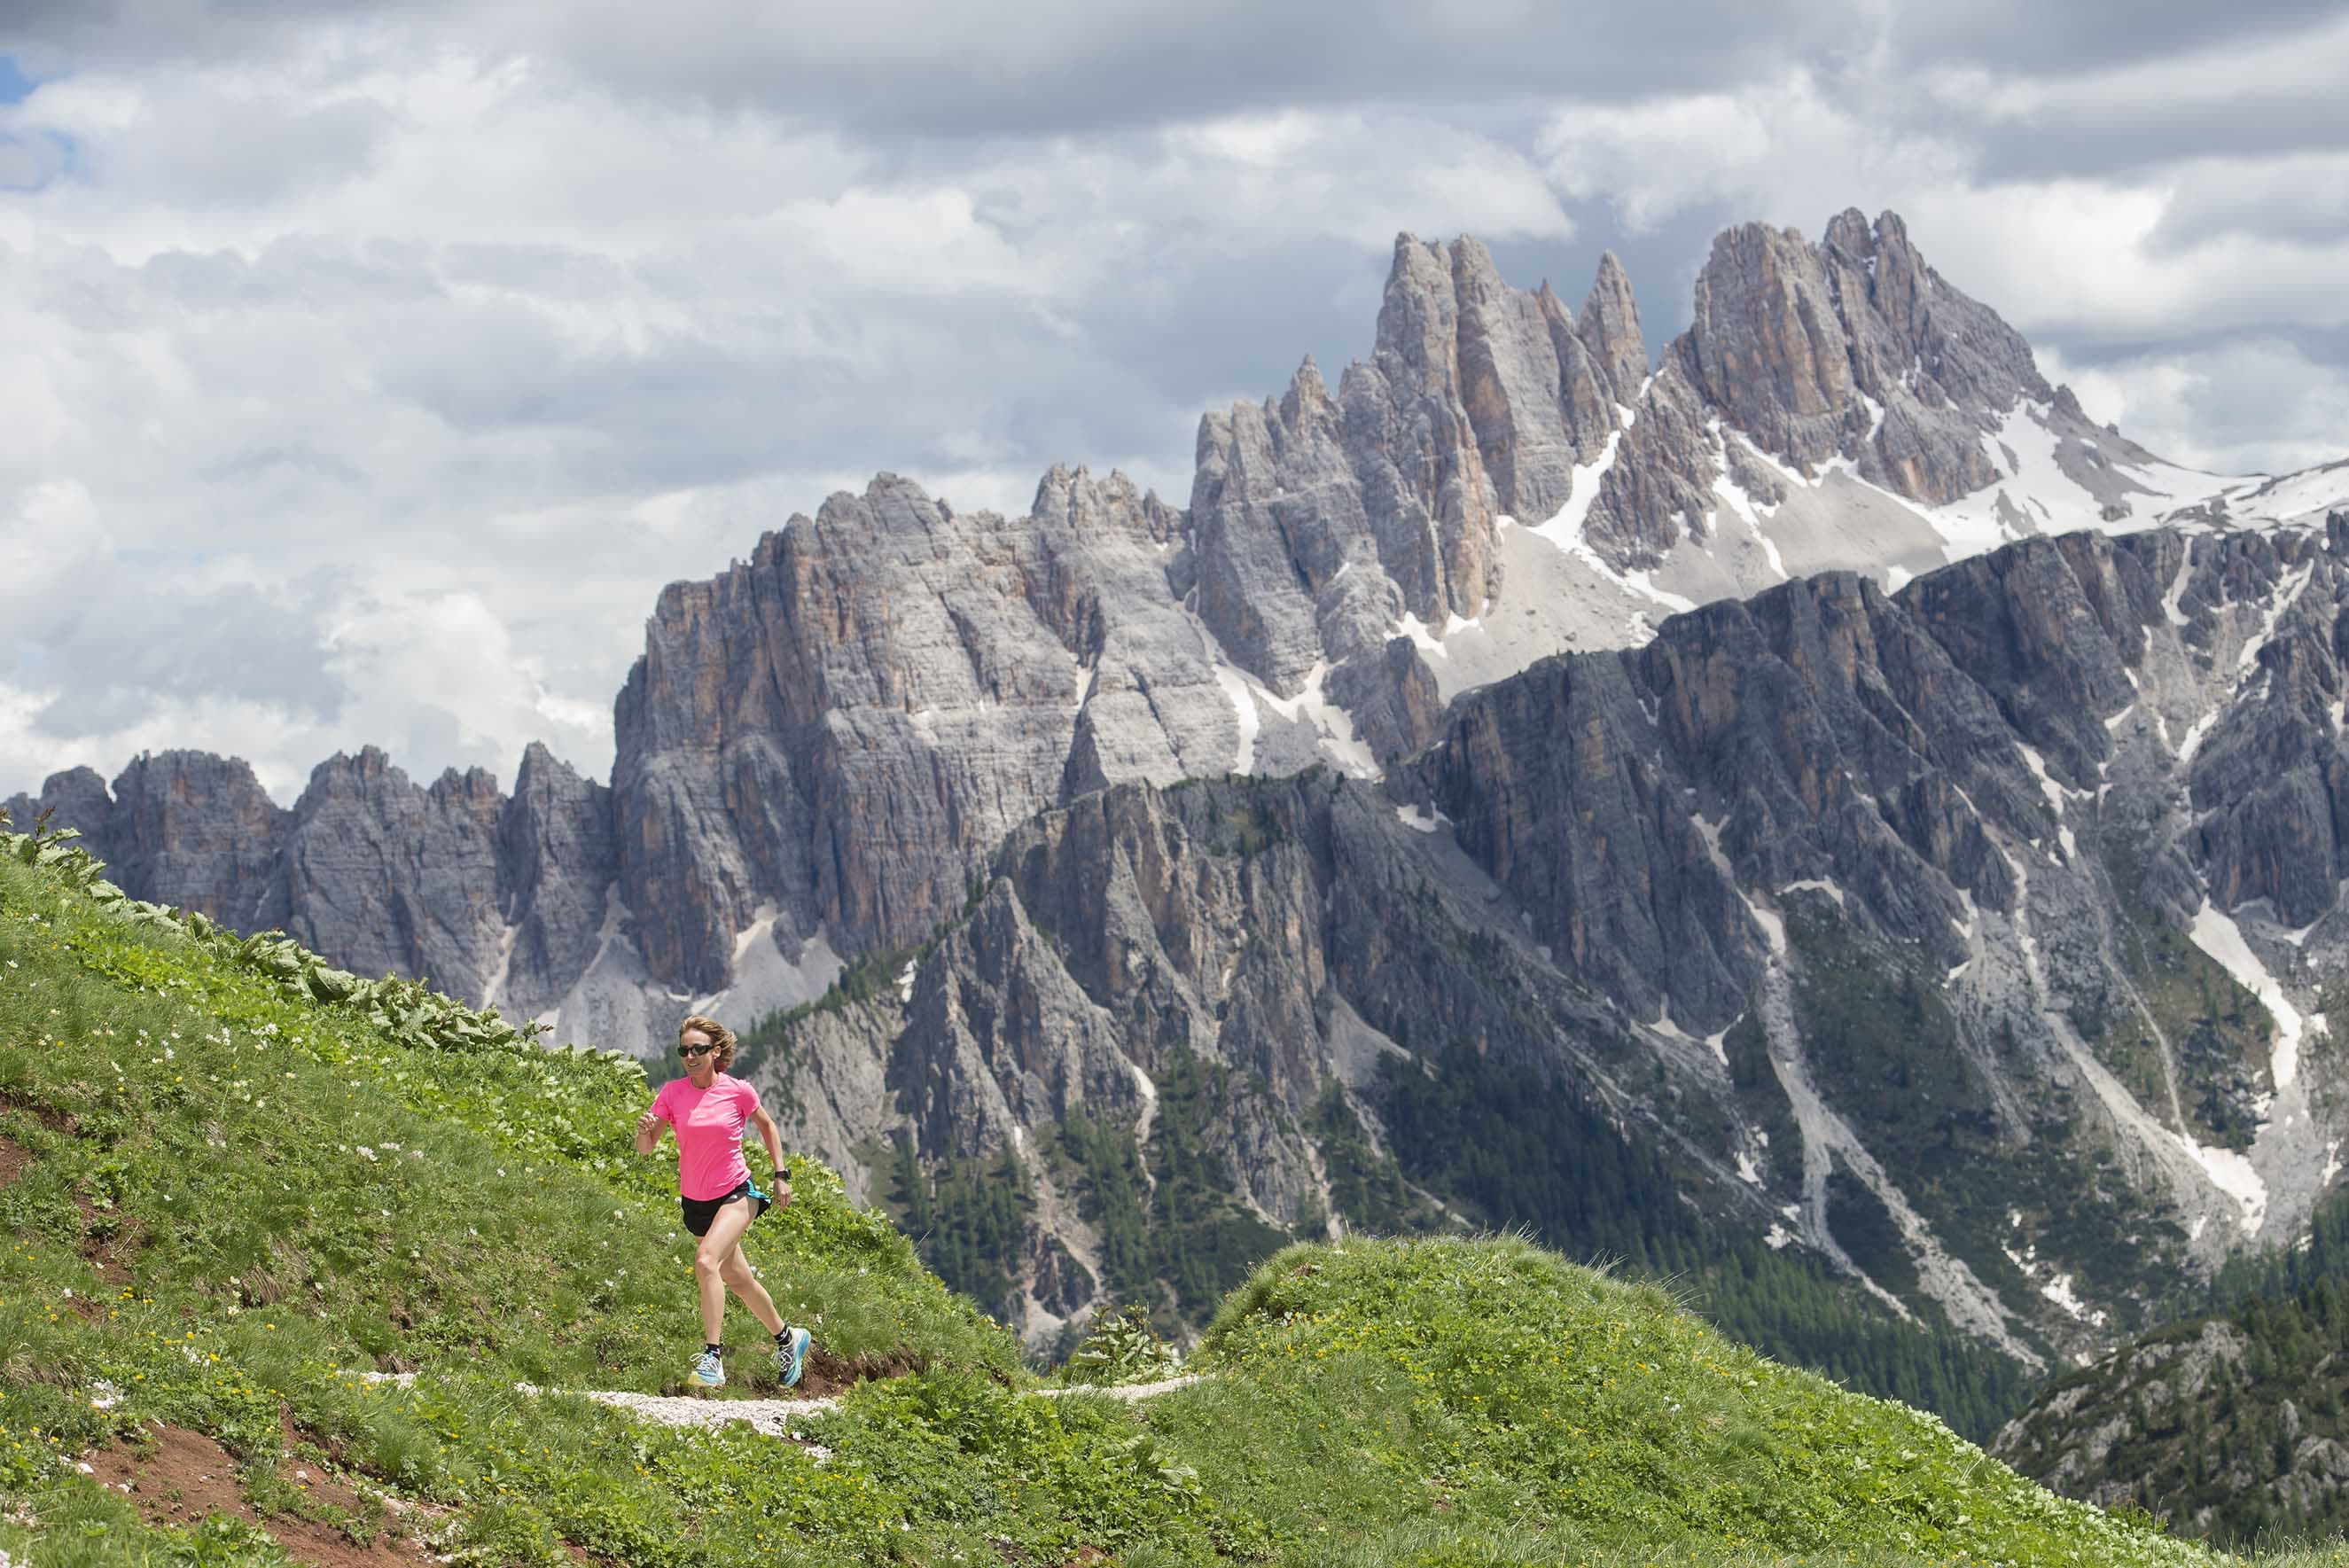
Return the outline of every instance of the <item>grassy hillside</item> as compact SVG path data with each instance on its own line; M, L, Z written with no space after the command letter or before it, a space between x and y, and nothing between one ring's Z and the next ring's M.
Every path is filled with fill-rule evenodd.
M1630 1143L1604 1115L1537 1071L1490 1062L1465 1047L1454 1047L1421 1072L1391 1057L1382 1066L1381 1105L1395 1157L1412 1181L1495 1228L1523 1229L1569 1256L1617 1260L1628 1274L1671 1280L1694 1311L1733 1337L1864 1390L1930 1408L1967 1437L1985 1439L2028 1401L2023 1371L2000 1351L1946 1327L1898 1320L1802 1248L1782 1253L1693 1207L1657 1151ZM1749 1016L1726 1041L1734 1073L1776 1095L1757 1020ZM1878 1270L1908 1261L1896 1241L1868 1258Z
M482 1563L1459 1563L1840 1558L2092 1563L2192 1562L2200 1552L2024 1484L1932 1419L1767 1362L1716 1336L1651 1287L1620 1284L1516 1241L1345 1243L1282 1253L1226 1302L1195 1365L1206 1379L1146 1403L1028 1398L1009 1337L932 1279L884 1220L851 1210L827 1171L796 1169L802 1203L754 1228L750 1246L788 1314L816 1325L830 1384L876 1372L786 1441L750 1431L655 1428L589 1401L515 1390L675 1387L698 1340L667 1165L626 1151L647 1087L625 1059L540 1050L527 1037L409 986L340 976L285 944L241 942L110 894L67 849L0 837L0 1211L11 1233L0 1270L0 1553L17 1564L278 1563L421 1561L423 1549ZM761 1336L742 1321L735 1374L757 1367ZM415 1369L412 1387L360 1375Z
M1208 1339L1212 1360L1238 1373L1152 1418L1196 1454L1212 1495L1241 1501L1294 1539L1411 1539L1490 1543L1512 1562L1661 1553L1695 1558L1826 1554L1863 1558L2026 1562L2193 1561L2195 1552L2137 1525L2054 1497L1992 1462L1934 1418L1775 1364L1723 1338L1651 1284L1629 1284L1570 1264L1525 1242L1507 1239L1298 1247L1273 1258L1226 1304ZM1262 1435L1253 1452L1217 1445L1213 1434L1237 1429Z

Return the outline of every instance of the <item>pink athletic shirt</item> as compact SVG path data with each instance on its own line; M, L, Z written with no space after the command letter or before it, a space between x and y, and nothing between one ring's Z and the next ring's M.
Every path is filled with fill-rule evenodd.
M707 1090L697 1089L689 1079L681 1078L665 1084L655 1098L653 1111L675 1129L679 1154L679 1188L683 1198L704 1201L722 1197L750 1177L742 1154L743 1135L761 1102L753 1087L721 1071Z

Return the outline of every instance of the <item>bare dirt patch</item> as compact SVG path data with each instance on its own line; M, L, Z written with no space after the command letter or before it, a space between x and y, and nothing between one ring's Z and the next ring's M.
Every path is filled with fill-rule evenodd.
M0 1190L5 1190L14 1183L31 1161L31 1154L12 1139L0 1133Z
M132 1281L125 1259L137 1254L138 1242L135 1226L98 1208L88 1196L77 1191L73 1198L82 1222L83 1233L78 1250L109 1284L119 1287L129 1285Z
M37 1119L50 1131L68 1136L78 1135L79 1125L78 1119L70 1113L35 1100L17 1090L0 1091L0 1105L26 1112Z
M217 1511L264 1527L295 1561L328 1568L436 1562L437 1558L401 1522L422 1512L412 1509L395 1511L370 1542L363 1547L327 1522L291 1516L263 1519L242 1494L234 1459L212 1438L187 1429L164 1426L149 1429L151 1444L144 1455L130 1444L121 1444L84 1456L97 1480L125 1493L150 1524L190 1524ZM283 1468L284 1479L311 1501L342 1510L354 1518L366 1518L370 1511L357 1492L316 1467L290 1462Z
M803 1363L802 1382L788 1393L798 1398L831 1398L863 1381L897 1377L922 1370L924 1358L903 1350L878 1357L843 1357L819 1346L811 1346ZM771 1358L768 1373L773 1374ZM780 1393L780 1381L774 1380Z

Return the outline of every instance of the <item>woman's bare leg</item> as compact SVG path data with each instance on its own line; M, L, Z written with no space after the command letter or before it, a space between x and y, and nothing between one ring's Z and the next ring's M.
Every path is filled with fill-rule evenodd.
M753 1217L751 1204L747 1199L739 1199L719 1207L708 1232L698 1242L693 1266L698 1290L700 1310L707 1344L720 1344L728 1282L724 1275L729 1258L739 1253L739 1241Z
M783 1321L770 1295L752 1270L739 1243L721 1266L721 1276L726 1286L748 1305L753 1314L771 1335L782 1332Z

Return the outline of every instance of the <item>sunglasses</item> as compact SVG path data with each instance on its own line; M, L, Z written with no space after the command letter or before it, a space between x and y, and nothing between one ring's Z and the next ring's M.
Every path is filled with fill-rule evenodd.
M681 1046L678 1052L682 1057L688 1059L714 1052L717 1047L713 1045L702 1045L698 1046Z

